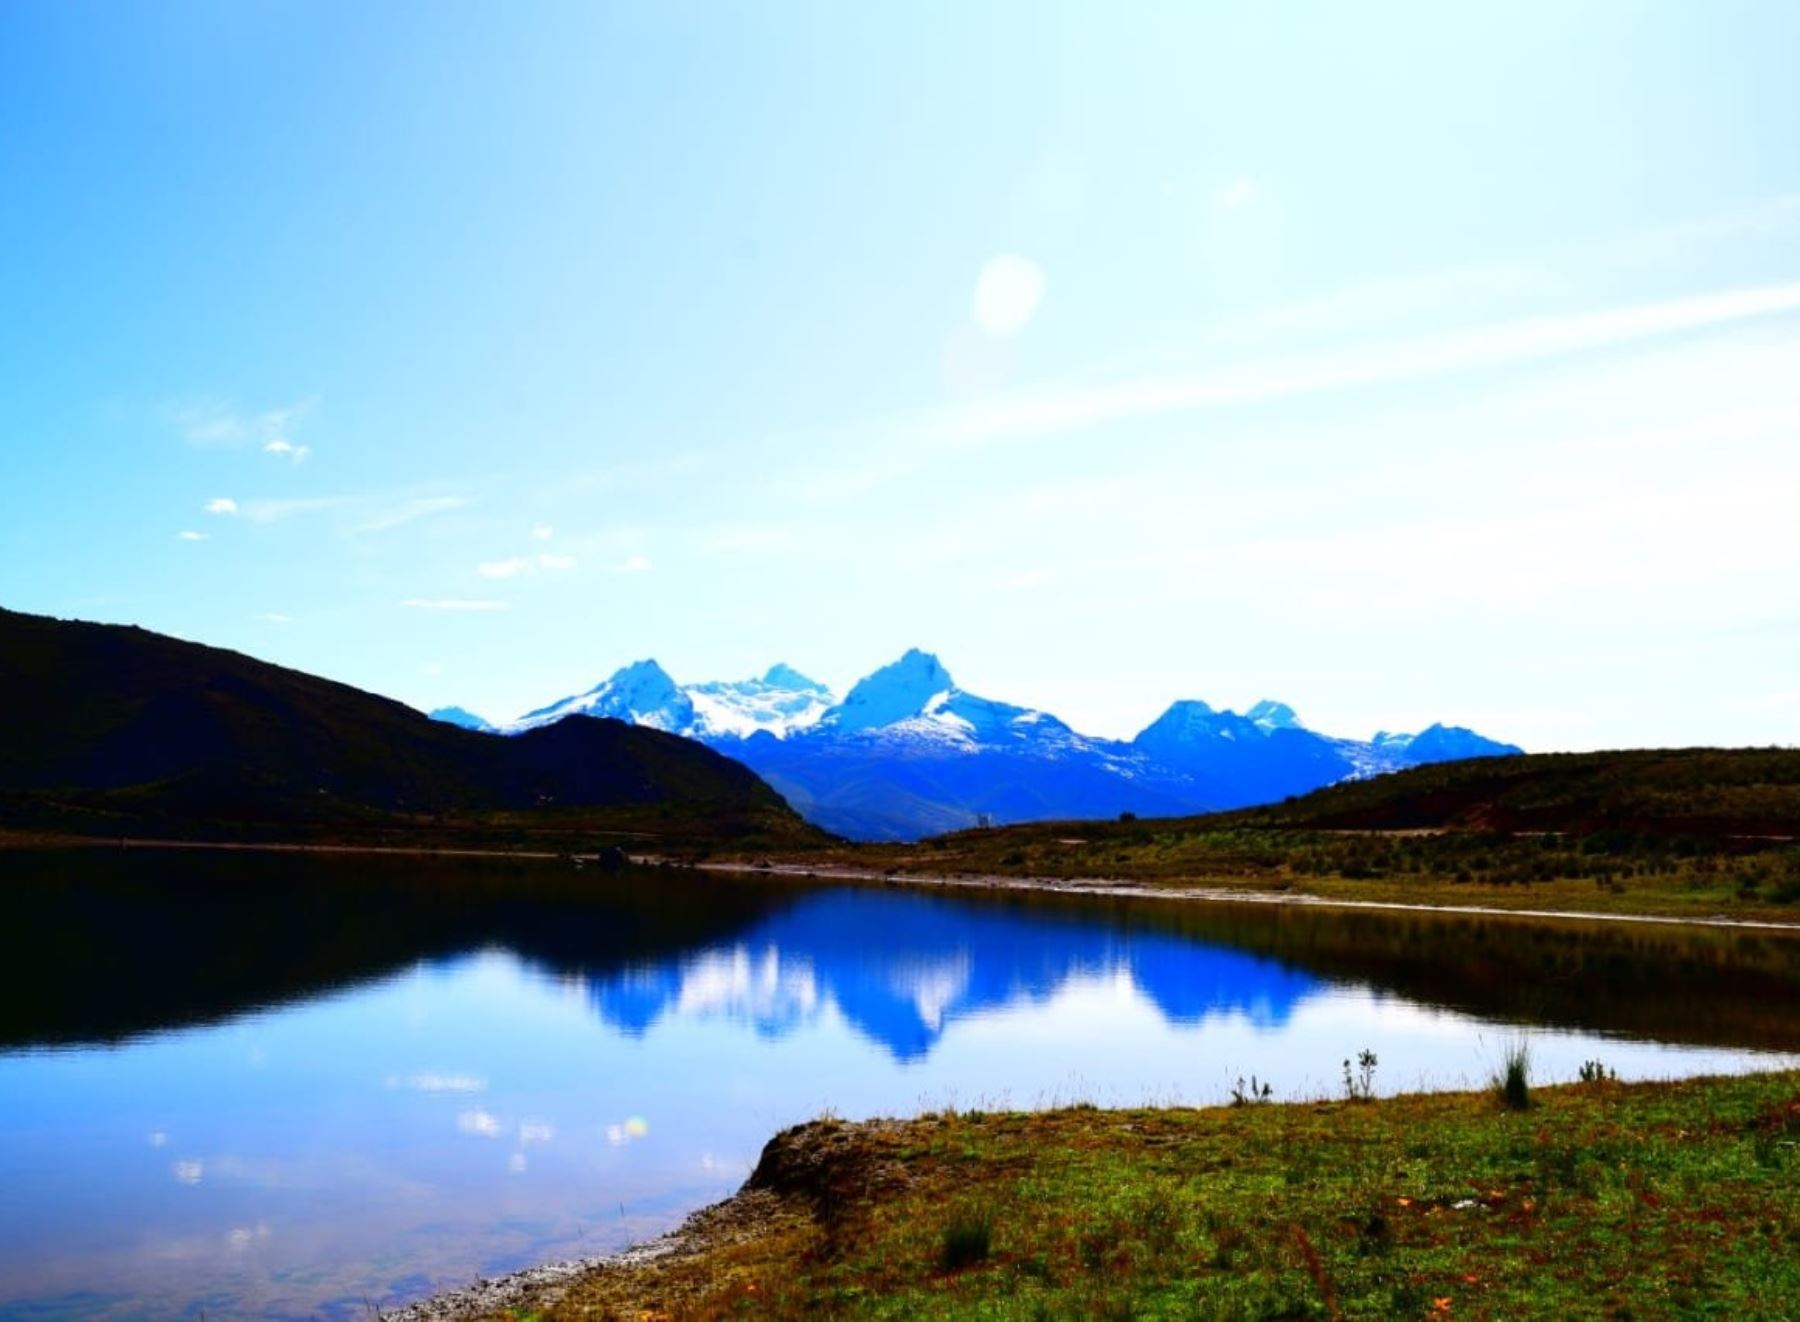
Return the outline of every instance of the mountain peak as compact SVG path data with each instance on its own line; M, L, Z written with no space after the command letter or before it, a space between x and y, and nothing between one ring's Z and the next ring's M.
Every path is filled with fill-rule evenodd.
M922 714L934 697L955 691L954 682L935 655L913 647L895 661L860 680L833 714L833 723L844 731L876 728Z
M515 731L551 723L573 714L608 717L673 732L682 730L694 720L692 702L656 660L644 659L619 668L607 679L587 692L527 713L509 727Z
M775 688L823 693L827 691L825 686L805 675L784 662L778 662L769 668L762 678L763 684Z
M1299 728L1300 723L1294 709L1289 705L1264 698L1245 712L1246 719L1268 730Z
M427 713L430 719L464 728L481 732L493 732L495 727L482 717L459 706L453 706L435 708Z

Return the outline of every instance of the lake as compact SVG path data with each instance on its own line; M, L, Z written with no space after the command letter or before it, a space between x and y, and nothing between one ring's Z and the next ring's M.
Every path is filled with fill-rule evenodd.
M354 1316L545 1259L599 1254L655 1234L737 1187L774 1130L828 1111L851 1118L945 1108L1225 1101L1238 1078L1269 1080L1279 1098L1341 1093L1343 1059L1374 1050L1377 1091L1476 1086L1522 1033L1540 1081L1566 1080L1592 1058L1630 1079L1787 1066L1800 1048L1800 940L1786 934L1306 909L843 887L654 870L605 875L563 864L102 850L0 855L0 1312L10 1316Z

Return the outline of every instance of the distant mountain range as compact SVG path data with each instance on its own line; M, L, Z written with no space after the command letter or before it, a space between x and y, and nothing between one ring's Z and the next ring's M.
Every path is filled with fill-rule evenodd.
M448 727L405 705L314 676L132 627L65 621L0 610L0 686L10 705L5 737L0 740L0 824L89 833L301 838L428 830L436 839L460 830L499 831L514 839L531 830L564 831L591 848L600 830L703 839L755 836L808 839L814 835L765 783L732 758L666 733L586 716L504 739Z
M496 727L460 707L434 710L434 719L485 731L520 735L575 715L606 716L698 740L753 767L814 824L856 839L903 840L979 824L1135 814L1169 816L1266 803L1335 783L1432 762L1517 754L1522 750L1456 726L1434 725L1416 734L1380 733L1365 742L1309 731L1286 704L1264 700L1240 715L1193 700L1177 701L1130 742L1083 736L1049 713L978 696L958 687L936 656L915 649L860 681L838 702L827 687L782 664L751 680L679 685L652 659L626 666L598 685Z

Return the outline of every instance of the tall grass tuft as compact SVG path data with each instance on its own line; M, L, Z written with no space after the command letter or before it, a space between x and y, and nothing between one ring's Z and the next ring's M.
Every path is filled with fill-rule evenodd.
M1521 1037L1506 1048L1493 1082L1497 1096L1506 1109L1523 1112L1532 1105L1530 1089L1530 1048L1527 1040Z
M940 1266L945 1273L952 1273L985 1261L989 1256L992 1238L993 1220L992 1213L985 1209L959 1211L944 1229L940 1247Z

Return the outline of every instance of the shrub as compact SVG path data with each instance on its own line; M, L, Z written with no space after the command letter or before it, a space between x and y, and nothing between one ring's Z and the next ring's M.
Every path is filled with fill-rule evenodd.
M1521 1111L1528 1109L1532 1103L1529 1084L1530 1062L1529 1044L1523 1038L1507 1047L1493 1081L1496 1093L1503 1106L1510 1110Z
M1265 1081L1260 1081L1252 1074L1247 1089L1244 1078L1240 1076L1231 1090L1231 1105L1237 1107L1268 1102L1272 1096L1272 1085Z
M984 1209L974 1209L960 1212L943 1230L940 1249L940 1266L944 1272L951 1273L985 1261L990 1254L992 1235L992 1214Z

